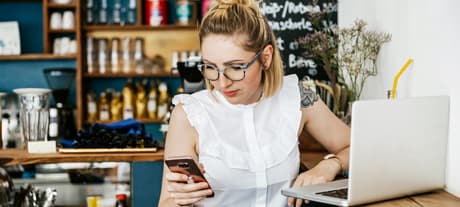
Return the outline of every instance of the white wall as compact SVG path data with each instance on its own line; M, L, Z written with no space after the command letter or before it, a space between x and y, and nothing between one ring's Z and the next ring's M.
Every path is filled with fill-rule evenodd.
M386 91L392 87L394 76L409 58L413 58L414 62L401 77L399 80L397 97L404 97L434 95L451 95L449 142L447 164L446 190L460 198L460 89L460 11L460 0L454 0L339 0L339 27L349 27L357 17L364 20L368 23L368 29L392 33L392 41L384 45L380 53L378 61L379 75L368 79L361 99L386 98Z

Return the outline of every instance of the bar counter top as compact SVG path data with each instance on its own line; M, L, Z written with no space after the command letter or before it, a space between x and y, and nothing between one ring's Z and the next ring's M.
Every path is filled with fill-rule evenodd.
M453 195L443 190L440 190L427 193L414 195L380 202L363 205L361 206L372 207L460 207L460 198L456 197ZM301 153L301 158L302 162L306 167L311 168L315 166L318 162L322 160L323 156L327 154L327 152L305 152Z
M438 190L440 191L436 191L428 193L409 196L401 198L369 204L362 206L369 207L460 207L460 198L456 197L453 195L443 190Z
M163 161L163 150L150 153L109 153L60 153L32 154L22 149L6 149L4 150L0 150L0 166L6 166L45 163L74 162L144 162ZM368 207L435 207L439 206L448 207L456 207L460 206L460 199L443 190L422 194L409 196L401 198L364 205ZM302 160L305 165L312 168L322 157L324 153L302 153Z

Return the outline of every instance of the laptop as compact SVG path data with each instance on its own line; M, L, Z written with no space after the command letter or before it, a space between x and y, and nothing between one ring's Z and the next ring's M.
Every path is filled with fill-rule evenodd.
M434 97L420 97L389 100L367 100L355 102L352 107L351 134L349 173L349 178L322 184L282 189L282 195L299 198L340 206L352 206L401 197L444 188L445 184L445 173L449 118L449 96L438 96Z

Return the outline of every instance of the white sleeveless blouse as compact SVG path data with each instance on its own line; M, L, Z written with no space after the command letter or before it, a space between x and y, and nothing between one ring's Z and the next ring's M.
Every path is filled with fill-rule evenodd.
M301 121L300 98L298 80L294 74L284 78L284 84L279 92L274 96L260 100L260 102L248 105L233 105L228 102L223 95L216 91L211 93L207 90L200 91L190 95L183 94L175 96L173 100L174 104L182 103L189 121L199 134L199 160L204 166L206 172L205 176L215 193L214 198L206 198L194 206L215 206L262 207L267 206L274 207L287 206L287 198L281 194L281 189L289 187L298 174L300 160L298 146L298 139L297 132Z

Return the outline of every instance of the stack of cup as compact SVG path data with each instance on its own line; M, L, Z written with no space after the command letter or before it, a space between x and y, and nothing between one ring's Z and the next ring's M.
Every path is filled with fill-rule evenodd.
M48 136L49 114L49 109L51 94L51 90L42 88L22 88L13 90L19 97L21 127L24 145L27 149L29 153L45 153L56 152L56 142L47 140Z
M70 11L64 11L63 13L59 12L53 12L50 16L50 21L49 23L50 29L58 30L63 29L74 29L75 27L75 17L74 12L69 10Z

